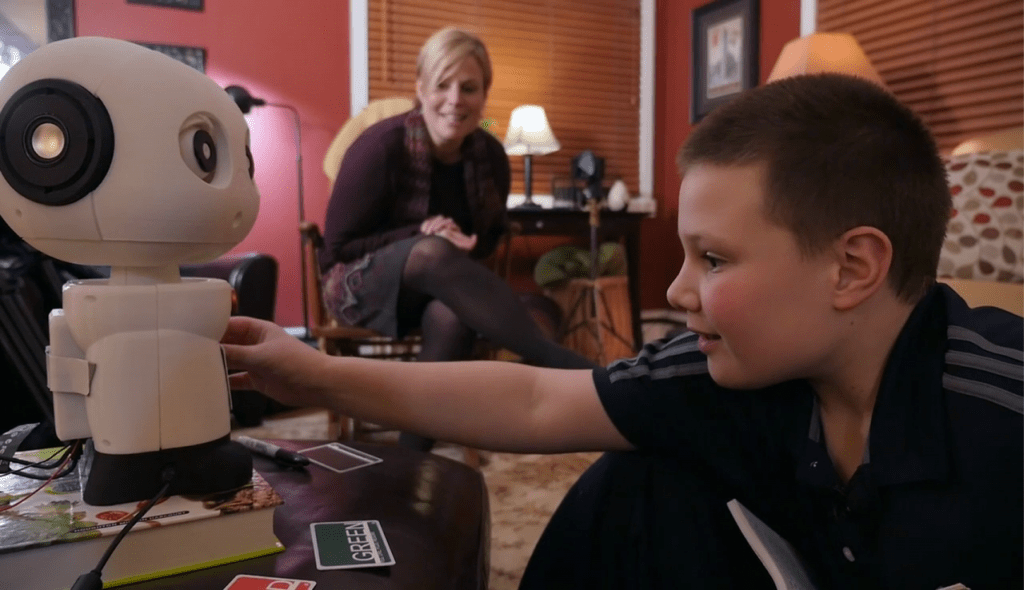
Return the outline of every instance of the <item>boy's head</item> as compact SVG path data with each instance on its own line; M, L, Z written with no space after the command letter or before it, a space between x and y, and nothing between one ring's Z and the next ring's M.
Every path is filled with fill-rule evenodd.
M944 166L930 132L912 112L879 86L858 78L834 74L790 77L746 92L714 111L697 126L680 150L676 161L682 174L694 165L737 166L764 165L764 216L793 233L802 254L810 255L823 251L847 230L861 226L875 227L889 237L893 252L888 281L899 298L910 303L920 297L934 280L951 207Z

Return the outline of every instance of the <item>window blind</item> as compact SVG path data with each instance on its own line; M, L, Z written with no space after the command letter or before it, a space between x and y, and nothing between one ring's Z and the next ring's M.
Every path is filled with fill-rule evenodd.
M849 32L855 36L893 93L923 118L933 133L943 153L948 153L960 142L977 136L1024 125L1024 6L1021 0L818 0L818 32Z
M369 99L415 95L415 63L421 45L434 31L451 24L478 34L487 46L495 73L483 117L494 121L491 130L503 141L512 109L522 104L542 105L562 150L549 155L533 157L533 194L550 194L552 177L569 178L571 158L588 148L606 160L606 184L621 177L634 195L639 191L639 106L640 0L396 0L369 0ZM523 193L523 158L511 156L512 193Z

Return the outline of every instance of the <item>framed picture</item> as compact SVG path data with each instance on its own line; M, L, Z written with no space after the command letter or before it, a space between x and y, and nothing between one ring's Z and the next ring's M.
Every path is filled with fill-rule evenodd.
M50 42L71 38L75 36L74 0L46 0L45 7L47 22L47 41Z
M130 4L134 4L158 6L198 11L203 11L204 7L204 0L125 0Z
M140 45L167 55L201 72L205 73L206 59L206 50L200 47L182 46L175 45L155 44L143 42L134 42Z
M692 72L691 123L697 122L716 107L743 91L758 85L758 55L759 43L758 0L717 0L692 11Z

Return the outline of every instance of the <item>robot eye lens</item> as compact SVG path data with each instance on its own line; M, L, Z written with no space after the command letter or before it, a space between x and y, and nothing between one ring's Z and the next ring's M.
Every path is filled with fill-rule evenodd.
M60 157L64 152L65 139L64 130L52 123L43 123L35 128L32 134L32 155L45 162L50 162Z
M216 146L210 133L203 129L198 129L193 136L193 148L196 161L200 169L206 173L210 173L216 168L217 158Z

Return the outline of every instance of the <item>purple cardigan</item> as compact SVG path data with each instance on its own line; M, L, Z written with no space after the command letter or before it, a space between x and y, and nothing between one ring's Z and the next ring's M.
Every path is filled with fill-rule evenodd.
M422 203L415 203L410 185L412 175L409 156L404 146L406 113L380 121L368 128L350 146L342 161L327 209L324 230L325 243L320 260L321 269L325 272L338 262L350 262L392 243L418 234L421 223L427 218L421 213L429 209ZM500 142L482 129L474 132L485 136L495 186L498 193L494 202L481 203L475 195L467 195L474 232L478 237L478 244L471 254L476 258L483 258L493 252L501 236L507 230L506 203L510 188L510 172L508 159ZM432 186L431 199L437 199Z

